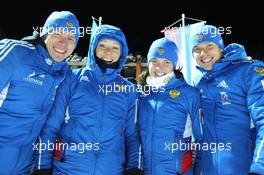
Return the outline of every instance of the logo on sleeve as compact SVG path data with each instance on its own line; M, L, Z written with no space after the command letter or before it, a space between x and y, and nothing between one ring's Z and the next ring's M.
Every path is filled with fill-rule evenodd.
M44 74L38 75L37 76L34 70L33 73L29 74L28 76L24 78L25 79L23 80L28 82L39 86L43 86L43 81L41 80L39 80L39 78L43 78L41 79L45 78L45 75Z
M220 92L222 105L227 105L231 104L231 101L228 96L226 92Z
M180 96L180 91L176 90L171 90L170 89L169 94L171 98L175 98L179 96Z
M262 76L264 76L264 68L262 67L257 67L256 66L255 71L261 75Z

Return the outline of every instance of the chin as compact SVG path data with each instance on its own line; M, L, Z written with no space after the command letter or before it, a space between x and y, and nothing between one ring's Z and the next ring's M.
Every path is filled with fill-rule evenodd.
M59 57L55 57L57 58L52 58L57 62L62 62L66 57L65 58Z
M212 66L205 66L203 67L207 70L211 70L212 68Z

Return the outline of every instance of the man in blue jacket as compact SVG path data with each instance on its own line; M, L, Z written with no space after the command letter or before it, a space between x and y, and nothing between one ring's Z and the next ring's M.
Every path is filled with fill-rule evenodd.
M255 60L249 60L243 46L238 44L233 43L225 47L221 36L216 27L209 25L205 25L203 29L193 37L193 55L199 65L198 69L204 74L198 85L202 98L201 100L204 113L204 142L214 147L214 149L204 149L205 147L198 151L197 160L195 167L196 175L230 175L237 174L241 175L252 174L264 174L264 89L264 66L263 62ZM254 136L254 128L256 132L256 136Z
M36 163L34 168L39 173L53 169L53 174L76 175L123 175L123 173L129 175L140 173L140 169L139 138L136 125L137 98L135 86L131 83L120 76L120 72L124 65L128 52L127 44L124 33L118 28L110 25L102 25L97 30L91 42L89 49L87 67L75 70L75 77L58 92L58 99L55 104L44 127L39 140L40 148L36 155ZM54 157L52 146L61 152ZM60 140L60 144L55 145L56 138Z
M79 37L79 23L74 14L68 11L63 11L59 12L53 12L46 21L40 35L36 31L32 37L26 37L24 41L5 39L0 41L0 156L0 175L19 175L30 174L32 164L33 144L39 135L40 131L46 120L48 113L53 105L57 89L64 80L70 74L70 69L64 59L70 55L76 47Z

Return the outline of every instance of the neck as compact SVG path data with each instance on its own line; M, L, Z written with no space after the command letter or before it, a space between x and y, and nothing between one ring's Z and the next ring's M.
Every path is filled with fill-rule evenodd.
M105 63L105 61L97 57L94 58L96 58L96 62L98 66L99 66L103 73L105 73L107 68L118 69L119 65L119 61L109 64Z
M166 85L171 79L172 78L175 76L174 72L171 72L171 73L164 75L160 77L154 77L149 75L147 78L147 80L146 80L148 85L151 86L158 88Z

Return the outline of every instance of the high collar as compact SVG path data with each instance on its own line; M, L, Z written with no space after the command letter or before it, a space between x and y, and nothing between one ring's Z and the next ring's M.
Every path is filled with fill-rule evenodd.
M106 73L107 69L111 68L112 69L118 69L119 67L119 61L115 62L116 63L109 64L105 63L105 61L101 59L96 56L95 55L96 64L99 66L103 73Z

